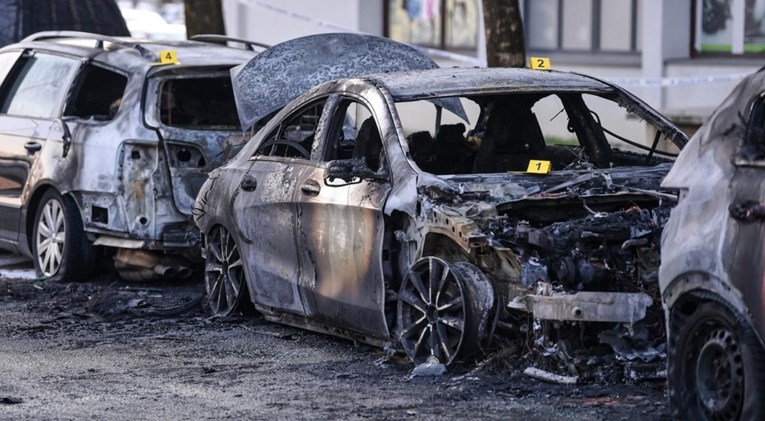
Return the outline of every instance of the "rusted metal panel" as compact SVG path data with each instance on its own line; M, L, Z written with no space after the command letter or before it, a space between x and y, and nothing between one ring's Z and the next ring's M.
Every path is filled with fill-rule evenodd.
M541 296L531 295L523 298L526 303L526 310L532 313L535 318L547 320L576 321L634 323L644 318L648 307L654 303L652 298L644 293L608 293L583 291L571 295ZM508 305L516 310L516 306Z

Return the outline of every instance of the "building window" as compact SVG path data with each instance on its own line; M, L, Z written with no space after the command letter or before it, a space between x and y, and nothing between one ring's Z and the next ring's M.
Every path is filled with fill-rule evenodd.
M394 40L401 42L446 50L469 50L473 52L477 47L479 24L479 13L477 0L388 0L386 8L386 36Z
M758 54L765 53L765 0L694 0L695 32L694 46L697 53L726 54Z
M524 0L524 17L527 45L531 51L597 52L618 53L637 53L641 51L640 38L640 10L643 0Z

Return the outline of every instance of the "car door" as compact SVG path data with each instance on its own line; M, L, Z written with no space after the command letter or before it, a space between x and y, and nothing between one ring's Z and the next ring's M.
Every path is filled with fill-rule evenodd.
M3 55L0 71L9 66L8 61L13 61L0 89L0 237L5 241L16 242L21 225L20 216L23 204L22 198L31 170L41 155L41 151L52 136L60 137L62 133L61 122L56 120L61 116L64 100L80 62L75 60L57 55L28 52L13 60L13 56Z
M253 302L267 310L285 311L303 315L303 306L299 286L300 263L298 257L298 247L302 246L296 242L295 214L296 208L293 199L299 177L309 159L312 141L315 135L324 104L322 99L290 114L267 135L251 159L249 169L244 172L237 192L232 200L232 210L236 224L244 240L240 247L249 263L246 269L251 288L250 292Z
M294 198L297 208L296 234L300 264L300 284L306 311L310 316L338 326L384 338L388 336L384 313L385 288L382 264L382 250L384 226L383 206L390 191L380 132L370 106L360 97L343 97L333 106L328 126L312 161L304 164L304 170L300 172Z

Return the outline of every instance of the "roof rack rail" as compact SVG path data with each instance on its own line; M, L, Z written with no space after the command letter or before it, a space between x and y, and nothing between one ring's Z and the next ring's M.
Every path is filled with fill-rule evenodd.
M248 40L239 38L231 37L225 35L213 34L199 34L191 37L190 40L211 43L228 41L241 43L247 46L250 50L255 51L255 47L259 47L265 49L269 48L272 46L267 44Z
M104 49L104 43L106 42L128 48L136 49L142 57L152 60L156 60L158 58L149 50L139 44L115 37L99 34L75 31L43 31L31 35L22 40L22 42L40 41L44 40L61 39L74 39L91 40L96 41L95 48L100 49Z

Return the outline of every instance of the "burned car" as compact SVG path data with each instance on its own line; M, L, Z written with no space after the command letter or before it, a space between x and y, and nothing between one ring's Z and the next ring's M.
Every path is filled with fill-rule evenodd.
M679 193L679 201L666 226L662 242L660 281L666 313L668 336L668 378L671 409L674 417L687 419L752 420L765 418L765 351L762 346L765 335L765 291L763 261L765 230L764 178L765 162L765 97L763 93L765 73L761 70L745 78L723 102L690 141L663 183L663 187Z
M239 126L229 69L254 57L256 52L198 41L150 42L78 32L42 32L0 50L0 247L32 257L39 276L56 280L83 280L91 273L98 256L114 251L115 265L124 278L137 280L158 277L187 276L198 259L200 236L191 219L192 204L209 171L234 155L248 137Z
M499 335L519 342L534 335L544 344L564 339L585 347L594 345L600 332L621 327L633 331L650 328L654 340L663 341L663 321L657 283L660 233L676 197L657 190L671 165L669 148L680 148L687 139L676 127L628 92L597 79L570 73L515 69L454 68L382 73L335 80L316 86L289 103L228 163L212 172L197 197L195 220L202 232L208 302L215 315L230 315L248 301L269 320L381 345L398 341L414 363L435 359L445 364L464 361ZM610 124L604 105L629 114L640 129L628 136ZM639 152L616 148L609 141L628 143Z

